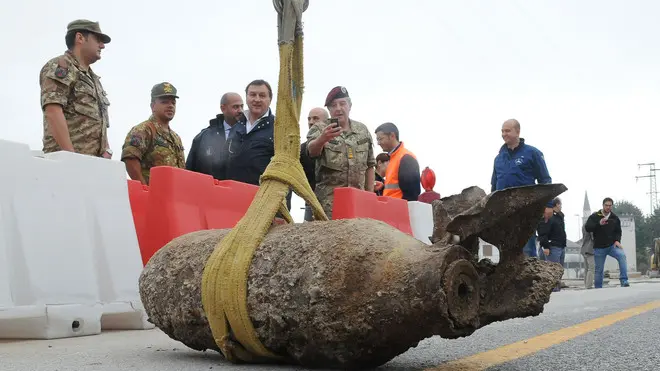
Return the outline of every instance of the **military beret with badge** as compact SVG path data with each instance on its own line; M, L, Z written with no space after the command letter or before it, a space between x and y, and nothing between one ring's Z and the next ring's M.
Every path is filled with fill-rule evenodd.
M327 107L329 107L335 99L344 98L350 97L345 87L341 86L336 86L338 87L333 88L328 94L326 98L325 105Z

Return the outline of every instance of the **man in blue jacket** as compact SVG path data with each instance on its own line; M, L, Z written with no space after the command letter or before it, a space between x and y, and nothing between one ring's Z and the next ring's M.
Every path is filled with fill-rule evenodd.
M542 152L533 146L526 144L523 138L520 138L520 124L516 119L511 119L504 122L501 130L504 143L494 161L494 166L491 181L491 192L507 188L520 186L533 185L538 181L538 184L547 184L552 182ZM528 256L537 257L536 240L536 236L533 235L524 248L524 253Z

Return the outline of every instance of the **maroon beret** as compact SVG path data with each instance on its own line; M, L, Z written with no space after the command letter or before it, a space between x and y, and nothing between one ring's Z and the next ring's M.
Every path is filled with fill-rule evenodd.
M341 98L349 97L349 95L345 87L341 86L337 86L331 90L327 96L325 103L325 106L328 107L331 105L332 101L336 99Z

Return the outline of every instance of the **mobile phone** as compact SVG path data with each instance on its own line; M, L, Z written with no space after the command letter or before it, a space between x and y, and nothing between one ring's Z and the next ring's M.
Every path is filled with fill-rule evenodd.
M330 121L331 124L338 124L338 118L331 118Z

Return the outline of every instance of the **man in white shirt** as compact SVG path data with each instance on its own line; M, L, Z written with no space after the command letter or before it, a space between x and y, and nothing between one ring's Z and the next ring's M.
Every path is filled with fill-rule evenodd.
M249 109L244 112L245 118L246 133L250 133L256 125L260 123L270 115L271 115L270 106L272 98L272 90L269 84L262 80L257 80L246 87L246 95Z
M245 89L248 109L243 112L244 120L239 122L228 144L229 156L229 161L227 173L229 179L250 184L259 185L259 180L274 155L274 122L275 118L270 109L270 104L273 96L272 89L269 83L263 80L253 80Z
M229 161L227 174L229 179L250 184L259 185L260 178L274 155L274 124L275 118L270 107L273 96L272 88L269 83L264 80L255 80L248 84L245 91L248 108L244 113L244 120L238 123L229 140ZM292 192L287 195L287 206L290 211Z
M229 140L228 148L229 152L229 161L227 173L228 179L250 184L260 185L259 181L274 154L274 127L275 117L270 107L273 96L272 88L266 80L254 80L248 84L245 90L248 109L243 112L243 121L238 123ZM291 209L291 190L286 198L288 210Z

